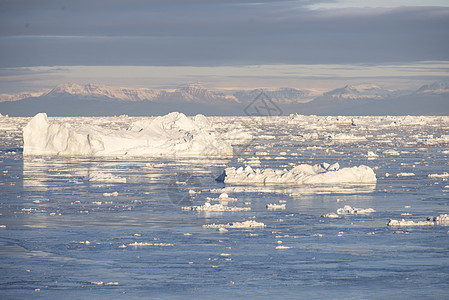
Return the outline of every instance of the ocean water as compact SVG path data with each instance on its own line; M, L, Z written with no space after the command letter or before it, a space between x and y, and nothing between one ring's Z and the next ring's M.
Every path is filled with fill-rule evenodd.
M439 223L432 226L395 227L387 226L389 219L421 221L449 212L449 158L449 117L335 117L300 116L296 117L212 117L217 133L239 128L253 135L253 139L235 141L235 154L231 157L172 158L138 158L22 157L21 129L29 119L0 117L0 299L42 298L47 299L148 299L272 298L393 299L415 298L447 299L449 294L449 227ZM227 166L251 166L262 168L288 169L299 163L317 164L338 162L342 167L366 165L374 169L378 180L375 185L229 185L215 181ZM251 207L251 211L201 212L182 210L183 206L201 205L225 192L236 200L228 206ZM124 128L137 118L53 118L55 122L93 123L114 128ZM223 224L253 220L266 224L263 228L230 228L224 232L202 226L208 224ZM322 218L323 214L334 212L346 205L359 208L373 208L375 212L368 214L340 215L337 219ZM285 204L285 209L267 210L266 204Z

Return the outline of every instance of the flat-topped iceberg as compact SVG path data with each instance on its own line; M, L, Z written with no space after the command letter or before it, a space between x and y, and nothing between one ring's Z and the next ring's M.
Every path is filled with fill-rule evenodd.
M180 113L174 112L167 115L156 118L152 120L135 122L128 130L116 130L88 124L84 124L76 126L68 124L51 124L45 113L38 114L23 128L24 155L50 155L73 156L187 156L210 155L232 155L232 146L211 131L211 125L205 116L198 115L191 119Z
M377 178L372 168L363 165L354 167L340 169L338 162L332 165L325 163L314 165L301 164L296 166L289 170L285 169L254 169L249 166L245 168L241 167L237 168L231 167L225 169L224 171L216 180L222 182L232 184L368 184L377 183Z

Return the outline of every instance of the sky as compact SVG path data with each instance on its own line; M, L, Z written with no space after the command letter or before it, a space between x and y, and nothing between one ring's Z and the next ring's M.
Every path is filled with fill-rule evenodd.
M53 0L0 0L0 93L12 93L44 90L69 81L79 83L95 82L117 86L158 88L168 88L187 83L200 82L206 87L223 89L269 87L319 88L332 89L348 84L373 83L392 88L417 88L421 85L435 81L449 81L449 1L435 0L369 0L317 0L227 0L79 0L75 1Z

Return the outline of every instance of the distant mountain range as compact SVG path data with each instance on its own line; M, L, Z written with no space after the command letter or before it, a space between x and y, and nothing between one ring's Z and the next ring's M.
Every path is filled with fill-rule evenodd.
M271 89L236 90L225 93L207 89L199 84L184 85L174 89L159 89L114 87L92 83L81 85L74 83L68 83L60 85L47 92L39 93L0 94L0 113L15 116L31 116L39 112L46 112L51 116L97 116L126 114L131 115L159 115L174 111L179 111L189 114L203 113L209 115L245 115L246 107L257 104L260 94L274 103L278 110L285 115L292 113L326 115L385 115L389 114L400 115L408 114L413 115L420 114L449 115L449 83L436 82L432 84L423 86L415 91L404 91L385 89L375 85L351 85L325 92L319 90L287 88Z

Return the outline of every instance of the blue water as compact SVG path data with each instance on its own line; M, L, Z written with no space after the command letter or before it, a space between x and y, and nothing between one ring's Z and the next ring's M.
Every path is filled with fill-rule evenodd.
M22 157L20 130L7 129L1 137L0 181L1 185L0 214L0 246L0 299L42 298L47 299L126 299L277 298L394 299L415 298L447 299L449 291L449 226L402 227L396 228L385 226L389 219L409 219L418 221L449 212L449 178L429 178L427 174L441 174L449 170L447 144L422 145L408 142L410 134L419 130L434 133L441 127L410 127L391 130L396 134L393 144L377 141L375 136L365 141L338 143L321 139L304 141L291 139L297 127L274 121L268 124L247 124L258 134L274 135L274 139L258 138L245 145L231 158L110 159L94 158ZM239 200L232 206L249 206L253 210L244 212L202 213L181 210L180 206L204 204L206 197L217 197L225 185L214 180L228 164L236 166L259 151L269 152L258 156L262 167L288 168L289 163L306 163L339 162L342 167L364 164L374 168L379 182L373 186L292 186L246 187L228 195ZM265 224L266 228L248 229L234 229L221 233L214 229L201 228L205 224L243 221L250 218ZM362 208L374 208L377 212L366 215L347 215L337 219L321 218L322 214L336 211L345 205ZM126 182L91 182L88 175L96 172L109 173L126 178ZM268 211L265 205L286 200L286 210ZM396 156L382 154L384 150L394 148L402 154ZM378 159L368 160L365 155L368 150L378 153ZM128 246L135 242L165 244L149 246ZM396 177L399 172L413 172L416 176ZM103 193L117 192L118 196L104 197ZM280 245L292 248L276 249Z

